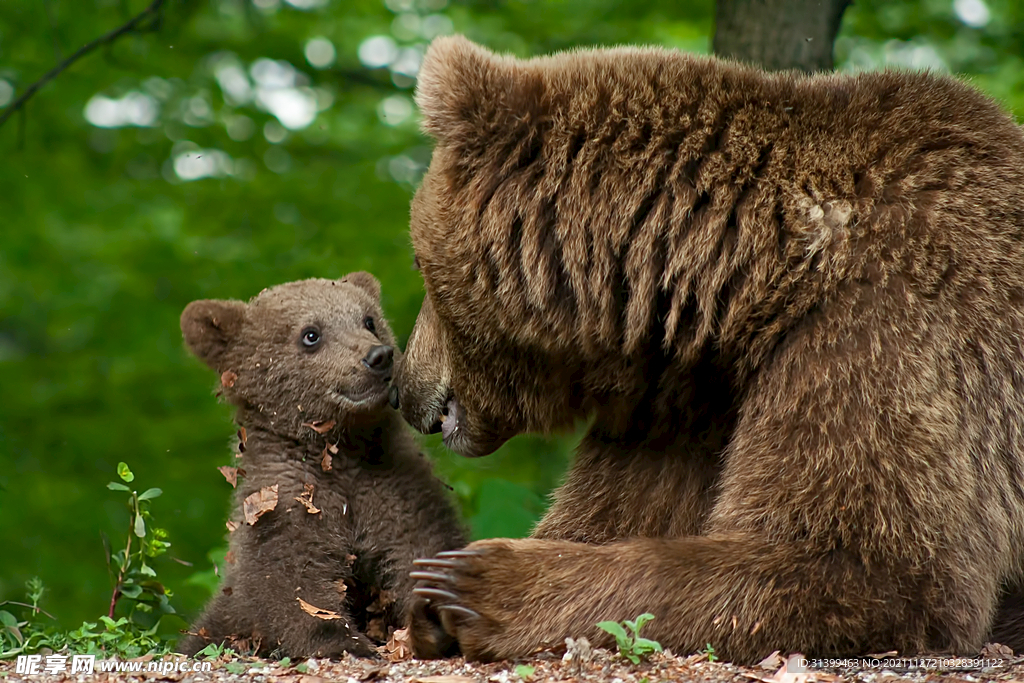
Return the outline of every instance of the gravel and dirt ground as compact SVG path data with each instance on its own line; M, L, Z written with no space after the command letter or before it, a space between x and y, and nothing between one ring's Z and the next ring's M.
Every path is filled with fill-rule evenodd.
M210 672L127 673L59 674L26 675L17 673L15 661L0 662L0 681L99 683L144 683L160 681L207 683L514 683L578 682L613 683L656 683L664 681L715 683L779 683L844 682L887 683L906 680L918 683L971 683L983 681L1024 681L1024 657L1011 656L1005 651L986 650L987 658L918 660L896 665L892 657L878 656L875 661L862 659L847 668L800 671L794 660L774 656L751 668L709 660L704 653L685 657L668 652L656 654L636 666L613 652L597 649L578 653L576 659L554 653L540 653L528 660L487 664L470 663L460 658L430 661L346 658L340 661L310 660L285 664L265 659L236 657L213 659ZM141 657L143 669L154 660Z

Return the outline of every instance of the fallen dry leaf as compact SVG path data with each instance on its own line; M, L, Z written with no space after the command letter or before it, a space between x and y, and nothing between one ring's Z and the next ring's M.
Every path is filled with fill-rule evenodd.
M356 679L360 681L371 681L380 678L386 677L390 671L390 667L385 665L386 666L372 667L362 672Z
M304 506L309 514L316 514L322 511L314 506L312 500L314 489L314 484L303 484L304 488L303 492L299 497L293 498L298 502Z
M390 662L398 662L412 657L411 642L408 628L395 630L388 639L386 644L380 650L382 655ZM426 677L429 678L439 678L437 677Z
M296 599L299 603L303 611L310 615L323 620L330 620L339 619L342 617L337 613L332 611L317 607L297 597Z
M348 588L348 585L346 584L344 579L339 579L335 581L335 586L338 593L342 598L344 600L346 596Z
M224 559L226 563L231 564L235 564L235 555L233 551L227 551ZM216 569L216 565L215 566Z
M278 502L278 484L267 487L264 487L244 499L243 504L243 511L245 522L251 525L255 524L259 517L268 512L275 509Z
M225 371L221 376L221 382L222 386L230 388L234 386L235 382L237 379L237 374L231 371Z
M217 468L233 488L237 488L237 480L239 472L239 468L228 466L221 466Z
M332 456L325 447L323 454L321 465L322 471L327 472L331 471L332 467Z
M777 671L779 667L785 664L785 660L777 649L771 654L757 664L757 667L763 669L773 671Z
M456 675L435 675L433 676L426 676L415 678L413 679L413 683L476 683L478 679L473 677Z
M583 637L576 639L570 637L565 638L566 651L562 658L562 662L570 666L575 674L579 676L589 664L593 657L592 647L587 638Z
M331 454L336 455L338 454L339 450L337 444L332 444L328 443L326 447L326 450L330 451Z
M817 671L809 672L804 668L799 666L799 662L805 657L801 654L791 654L771 679L761 679L773 683L809 683L812 681L832 681L839 680L837 676Z
M328 421L314 421L306 423L302 423L302 426L311 428L312 429L319 434L324 434L334 427L336 423L333 419Z
M982 658L991 659L1005 659L1014 657L1014 652L1010 647L997 643L986 643L983 647L980 653Z
M241 526L239 522L233 520L229 520L225 523L229 533L234 531Z

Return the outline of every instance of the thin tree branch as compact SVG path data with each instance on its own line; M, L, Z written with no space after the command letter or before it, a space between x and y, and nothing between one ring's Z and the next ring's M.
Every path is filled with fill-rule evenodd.
M21 96L5 108L0 116L0 128L16 112L40 89L81 58L98 47L111 44L125 34L138 30L147 19L153 18L154 24L148 28L152 28L159 16L159 11L165 0L153 0L149 6L125 24L101 37L96 39L82 47L35 82L30 85Z

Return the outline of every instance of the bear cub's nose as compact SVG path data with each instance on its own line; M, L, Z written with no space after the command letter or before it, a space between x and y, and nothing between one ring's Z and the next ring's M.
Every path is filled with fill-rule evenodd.
M393 361L393 347L386 345L378 345L371 348L362 361L362 362L368 369L382 373L391 369Z

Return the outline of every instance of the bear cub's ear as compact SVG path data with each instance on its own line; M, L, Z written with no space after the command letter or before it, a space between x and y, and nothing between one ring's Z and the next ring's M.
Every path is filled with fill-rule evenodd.
M223 361L225 353L240 335L245 317L246 305L241 301L218 300L198 300L189 304L181 315L180 324L184 339L191 352L211 368L220 372L225 368L219 367Z
M340 282L352 284L359 287L371 295L374 301L379 302L381 294L381 287L379 282L374 276L367 272L360 271L346 275L340 279Z

